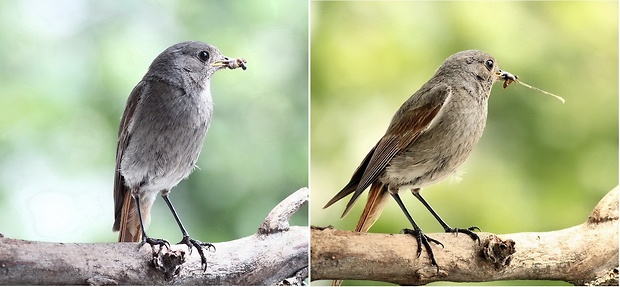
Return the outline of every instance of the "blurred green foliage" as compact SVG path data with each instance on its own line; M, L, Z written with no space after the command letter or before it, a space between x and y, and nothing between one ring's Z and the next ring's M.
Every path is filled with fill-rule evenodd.
M501 234L508 233L558 230L583 223L599 199L618 184L618 2L390 2L312 2L311 10L311 223L320 226L332 225L340 229L353 229L365 204L365 198L359 200L350 214L343 221L339 218L349 197L325 210L321 207L347 183L358 164L384 133L394 113L406 99L434 74L436 68L450 55L460 50L475 49L486 51L496 58L501 68L519 76L526 83L564 97L565 105L553 98L520 85L512 85L504 90L498 83L491 94L486 131L474 152L461 169L464 173L461 182L456 184L450 179L424 190L424 196L441 216L452 226L465 227L476 225L485 231ZM392 200L370 232L396 233L410 225ZM413 196L404 195L403 200L425 232L442 232L441 227ZM487 284L561 284L561 282L517 281ZM345 281L345 284L379 284L375 282Z
M153 59L168 46L185 40L199 40L215 45L228 57L242 57L248 59L248 70L221 71L214 76L211 86L215 106L213 120L196 171L172 190L171 198L191 235L198 239L211 242L226 241L255 233L267 213L289 194L308 183L308 4L304 1L176 1L166 0L128 1L28 0L0 2L0 233L12 238L64 242L114 242L118 236L111 231L113 220L113 182L118 125L129 93L142 77ZM182 237L163 199L155 202L149 235L168 239L172 244ZM293 225L308 225L306 206L293 217Z
M211 82L216 111L198 164L200 168L173 190L171 197L190 233L198 239L217 243L252 234L272 207L293 191L308 184L308 3L304 1L82 1L0 0L0 233L10 237L44 241L75 242L113 241L112 183L118 123L128 95L157 54L178 41L199 40L215 45L227 56L248 58L248 71L220 71ZM481 49L495 56L501 67L532 85L565 97L565 106L550 97L518 85L494 89L489 105L489 117L484 137L462 170L466 171L460 184L442 183L424 190L425 197L450 225L462 227L477 225L488 232L501 233L555 230L582 223L598 200L618 182L618 2L311 2L311 125L312 223L352 230L363 205L363 199L343 222L338 220L345 202L323 211L321 206L346 183L363 157L382 135L398 106L428 79L447 56L464 49ZM156 200L149 234L174 241L181 236L163 200ZM392 202L370 232L397 232L409 224ZM405 202L427 233L442 229L413 197L405 196ZM307 225L306 208L293 217L293 224ZM498 284L558 283L556 282L498 282ZM374 282L344 281L351 284L378 284Z

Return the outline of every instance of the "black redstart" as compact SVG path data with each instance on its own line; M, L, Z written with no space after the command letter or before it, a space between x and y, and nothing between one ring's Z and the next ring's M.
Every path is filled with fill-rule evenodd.
M212 248L211 243L204 243L191 238L181 222L168 196L171 189L192 172L201 151L206 133L210 124L213 108L210 86L211 77L217 71L224 68L234 69L240 67L245 70L245 59L230 59L222 55L216 47L201 42L191 41L176 44L168 48L156 57L143 78L132 91L128 99L119 128L114 186L115 220L112 230L119 231L119 242L139 242L162 246L170 245L166 240L148 237L144 231L150 222L150 210L159 192L173 214L181 230L183 238L179 243L185 243L191 251L195 246L201 257L201 263L206 271L206 260L202 247Z
M418 243L417 255L421 255L423 245L430 257L432 265L439 268L433 254L430 242L442 245L440 242L425 235L407 211L399 195L400 189L409 189L413 194L432 214L447 232L465 233L475 240L480 238L473 232L478 227L471 227L466 229L452 228L446 224L422 197L420 193L421 188L434 184L454 172L466 159L482 135L486 121L488 100L492 86L497 79L506 79L511 74L501 71L495 59L488 54L477 50L469 50L456 53L445 60L433 77L408 99L395 114L385 134L367 155L354 173L349 183L324 206L326 208L353 192L342 217L346 216L355 202L365 189L370 186L368 199L355 231L367 232L379 216L387 199L392 196L402 210L414 229L404 229L405 233L413 235Z

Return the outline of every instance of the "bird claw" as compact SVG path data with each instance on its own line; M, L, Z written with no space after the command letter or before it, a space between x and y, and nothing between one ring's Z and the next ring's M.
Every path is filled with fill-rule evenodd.
M159 246L159 250L161 250L163 247L170 248L170 246L169 242L163 239L158 239L145 236L143 236L142 240L139 246L140 249L144 244L148 243L151 247L154 253L155 253L155 249L154 246Z
M168 250L170 247L169 242L163 239L159 239L147 237L145 234L143 234L141 242L139 245L138 249L142 248L147 242L150 246L152 252L153 262L156 262L156 259L159 255L165 246ZM159 246L158 250L155 249L155 246Z
M424 246L431 262L431 265L436 267L439 273L439 267L436 261L430 244L431 242L441 246L443 248L445 247L441 242L430 237L429 237L420 230L414 230L406 228L401 231L401 233L411 235L415 237L418 244L417 253L417 257L421 257L422 246Z
M447 233L453 233L458 235L458 233L462 233L467 234L471 238L476 241L480 242L480 239L478 235L473 232L476 231L480 231L480 228L476 227L478 226L473 226L466 229L458 228L449 228L444 231Z
M184 236L183 239L177 244L183 244L187 245L189 250L189 254L191 255L194 247L196 248L201 258L201 265L203 268L203 272L206 271L207 265L206 257L203 250L204 249L211 251L211 248L214 252L216 250L215 246L213 244L199 241L191 238L188 236Z

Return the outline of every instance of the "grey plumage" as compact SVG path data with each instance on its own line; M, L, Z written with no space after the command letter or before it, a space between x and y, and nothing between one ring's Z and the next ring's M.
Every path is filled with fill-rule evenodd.
M116 160L116 166L114 190L115 206L115 219L113 231L120 231L119 241L140 241L143 233L133 197L138 200L144 227L148 226L150 219L150 208L159 192L175 214L167 196L171 189L192 172L201 151L206 133L210 125L213 109L210 87L210 79L215 72L223 68L245 68L244 62L239 59L232 60L222 55L216 47L200 42L191 41L175 44L164 51L153 61L144 77L131 92L120 123ZM177 220L187 244L198 248L196 241L189 238L181 223ZM163 240L158 240L155 244L168 243Z

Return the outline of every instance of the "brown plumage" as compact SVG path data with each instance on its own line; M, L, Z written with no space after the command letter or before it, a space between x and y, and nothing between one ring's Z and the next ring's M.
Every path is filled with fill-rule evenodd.
M421 188L434 184L454 172L466 159L482 135L486 121L488 100L492 86L502 73L493 57L481 51L469 50L456 53L448 58L438 69L433 77L408 99L403 104L395 114L385 134L370 151L355 171L348 184L323 207L326 208L352 193L341 217L346 216L360 195L370 186L368 199L355 230L362 232L367 232L380 215L389 196L394 198L413 226L413 230L405 229L405 233L414 236L418 243L418 257L424 245L432 264L438 268L429 242L441 245L439 241L426 236L410 216L399 196L399 189L409 189L417 199L421 201L447 232L465 233L477 241L478 237L473 231L477 228L452 228L445 223L422 197L420 193Z

